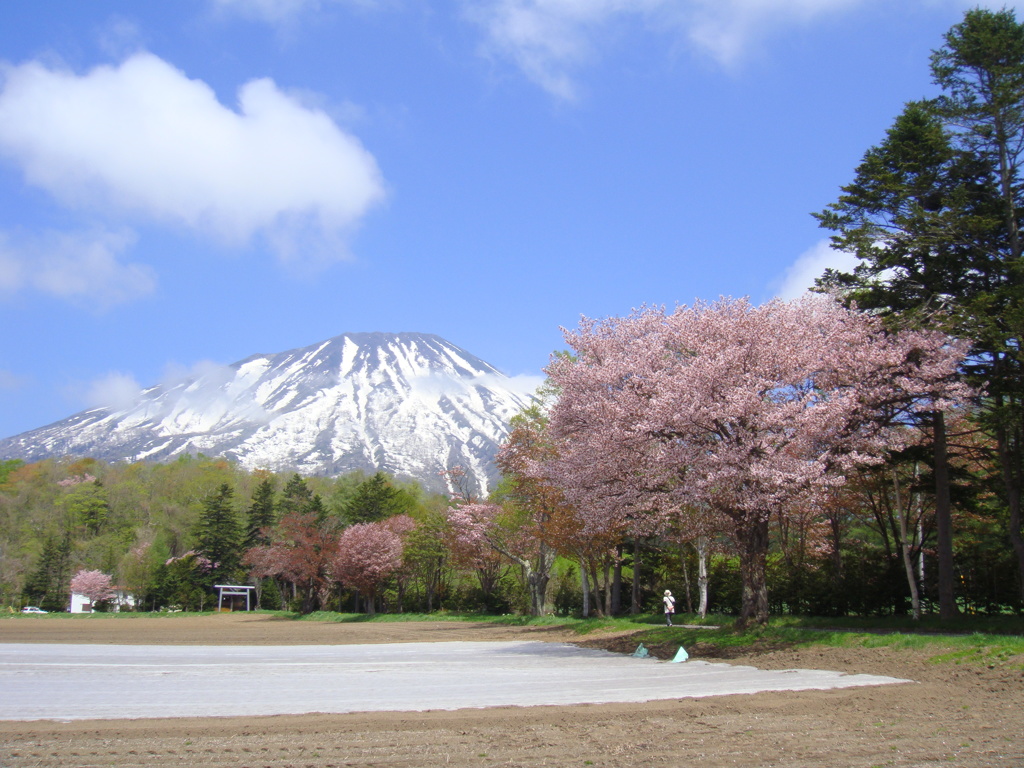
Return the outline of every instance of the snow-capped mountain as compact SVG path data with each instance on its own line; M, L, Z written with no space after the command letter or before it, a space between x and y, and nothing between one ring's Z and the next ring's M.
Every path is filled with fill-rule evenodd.
M31 460L68 455L87 455L106 460L165 460L183 453L224 456L246 467L332 476L358 469L385 471L397 477L415 479L431 490L446 490L441 471L460 465L481 492L495 479L494 454L507 432L508 420L530 402L530 396L513 390L512 381L486 362L435 335L414 333L349 333L310 346L274 354L258 354L231 365L215 368L177 384L147 388L129 408L92 408L45 427L0 441L0 457Z

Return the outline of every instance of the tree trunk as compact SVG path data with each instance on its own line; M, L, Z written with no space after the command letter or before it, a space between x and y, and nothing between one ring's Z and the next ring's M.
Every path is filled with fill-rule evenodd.
M530 568L527 573L527 581L529 589L531 601L531 615L536 616L543 616L546 599L546 590L549 579L548 574L537 571Z
M613 595L614 589L612 582L611 566L607 554L604 558L603 569L604 605L604 612L605 616L609 616L613 615L612 611L614 603Z
M691 614L693 613L693 609L689 571L685 545L681 552L681 565L684 579L685 593L687 609L687 613Z
M531 602L531 615L536 616L543 615L546 602L546 591L550 578L550 571L556 554L543 541L539 544L536 567L526 558L518 557L507 552L501 553L517 562L523 570Z
M769 612L766 576L766 571L769 537L768 514L744 515L737 525L736 538L740 553L740 566L742 582L742 599L740 615L736 626L741 629L745 628L752 622L763 625L768 624Z
M607 590L607 573L600 570L598 561L590 561L589 578L593 593L593 603L592 612L598 616L604 616L604 605L602 596L606 594ZM605 579L604 583L601 582L602 573Z
M612 586L611 602L609 608L609 615L618 615L621 611L622 566L624 546L621 543L616 546L616 554L613 575L614 578Z
M955 582L949 469L944 414L936 411L933 421L934 465L936 509L938 584L939 609L940 619L947 620L956 618L958 611L955 600L954 586Z
M585 619L590 617L590 590L586 560L580 557L580 570L582 597L582 617Z
M924 539L924 528L922 516L919 513L917 525L917 539L921 545L919 548L917 569L917 579L919 585L925 585L926 568L925 549L923 545Z
M832 582L832 588L835 606L841 611L840 615L845 614L845 600L838 599L843 593L842 587L843 581L843 563L841 549L843 529L840 513L835 510L830 510L829 515L831 538Z
M1012 493L1009 503L1009 536L1018 561L1018 575L1020 587L1020 595L1022 603L1024 603L1024 535L1022 535L1022 522L1020 488L1012 489Z
M1024 603L1024 531L1022 531L1021 485L1018 449L1014 449L1021 444L1021 435L1010 436L1010 430L1017 432L1020 428L1015 424L997 429L997 449L1002 473L1008 511L1008 534L1018 561L1018 576L1021 599Z
M698 562L698 579L699 599L698 614L701 618L705 618L707 614L708 600L708 586L709 582L708 569L708 557L709 543L706 535L698 536L696 547Z
M640 587L641 565L641 545L639 540L634 539L633 567L633 577L631 583L631 598L630 615L636 615L640 613Z
M911 598L913 620L918 621L921 616L919 592L910 551L909 528L907 519L909 510L904 507L897 471L894 467L892 473L894 491L901 541L901 550L902 558Z

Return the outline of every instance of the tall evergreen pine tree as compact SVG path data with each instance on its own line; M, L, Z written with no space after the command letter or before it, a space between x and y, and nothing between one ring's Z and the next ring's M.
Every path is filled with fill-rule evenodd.
M219 580L231 581L238 575L243 541L241 529L235 512L232 505L233 489L226 482L207 498L195 532L196 544L196 551L211 562L212 568L210 575L211 585Z
M1021 599L1024 603L1024 537L1021 494L1024 487L1024 354L1019 343L1024 334L1024 267L1018 217L1024 206L1024 28L1011 12L973 9L945 35L945 45L932 55L932 76L945 93L936 100L909 103L879 147L871 149L838 200L817 216L823 226L838 233L832 238L835 248L856 254L861 263L850 273L827 273L819 284L847 292L861 307L890 312L898 322L936 324L974 344L963 372L980 389L980 420L995 442L994 474L1002 479L1003 500L1008 510L1008 533L1017 557ZM937 514L940 531L940 605L944 618L955 613L948 511L948 478L943 478L945 434L940 414L934 424Z
M258 484L253 494L252 501L248 511L245 540L244 544L246 549L259 545L265 545L270 543L270 539L266 534L267 529L271 528L276 522L275 502L275 490L271 478L267 477Z

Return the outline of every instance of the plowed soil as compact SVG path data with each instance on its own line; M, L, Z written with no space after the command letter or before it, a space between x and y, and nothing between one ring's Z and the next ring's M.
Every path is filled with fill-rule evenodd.
M812 668L913 679L916 684L674 700L640 704L246 718L55 722L0 722L0 768L39 766L180 766L272 768L323 768L347 766L449 766L456 768L499 766L758 766L872 768L876 766L1024 766L1024 676L1020 660L994 665L929 661L935 651L852 648L777 649L727 656L694 645L692 656L771 669ZM260 645L472 641L527 639L566 642L626 652L636 647L635 638L611 634L583 639L565 630L451 622L334 624L285 620L266 615L224 614L204 617L118 618L15 617L0 620L0 643L46 642L134 644ZM654 650L667 657L674 647Z

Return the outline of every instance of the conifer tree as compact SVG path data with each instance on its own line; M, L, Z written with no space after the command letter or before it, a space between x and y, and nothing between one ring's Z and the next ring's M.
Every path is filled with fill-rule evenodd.
M224 483L204 501L204 507L195 532L196 544L195 551L210 562L211 568L209 576L211 585L220 579L231 580L235 575L241 562L242 534L238 520L232 504L233 490L228 484Z
M353 497L346 506L345 517L349 524L376 522L407 511L412 502L407 494L393 486L385 473L379 471L359 485Z
M69 601L68 585L70 576L72 545L70 537L66 532L60 540L51 535L46 538L36 569L26 583L24 594L26 601L49 611L64 611Z
M295 473L286 484L278 502L278 518L291 514L307 514L313 501L312 494L305 481L299 474Z
M249 548L258 545L265 545L270 543L270 539L265 532L276 523L274 483L270 477L265 477L257 486L253 494L252 501L248 511L245 541L245 547Z
M949 31L931 61L933 79L944 91L937 100L909 103L880 146L870 149L840 198L817 217L823 226L834 231L833 247L856 254L860 263L851 273L826 273L819 284L845 292L862 307L889 313L903 324L937 326L973 342L962 371L981 391L979 419L995 443L994 471L1001 479L1010 539L1017 557L1021 597L1024 601L1024 536L1021 501L1024 484L1024 362L1019 341L1024 333L1024 265L1018 217L1024 206L1024 180L1020 169L1024 154L1024 29L1012 11L973 10ZM940 604L943 617L953 614L951 544L940 531ZM942 484L944 425L939 416L935 422L937 514L940 526L950 526Z

